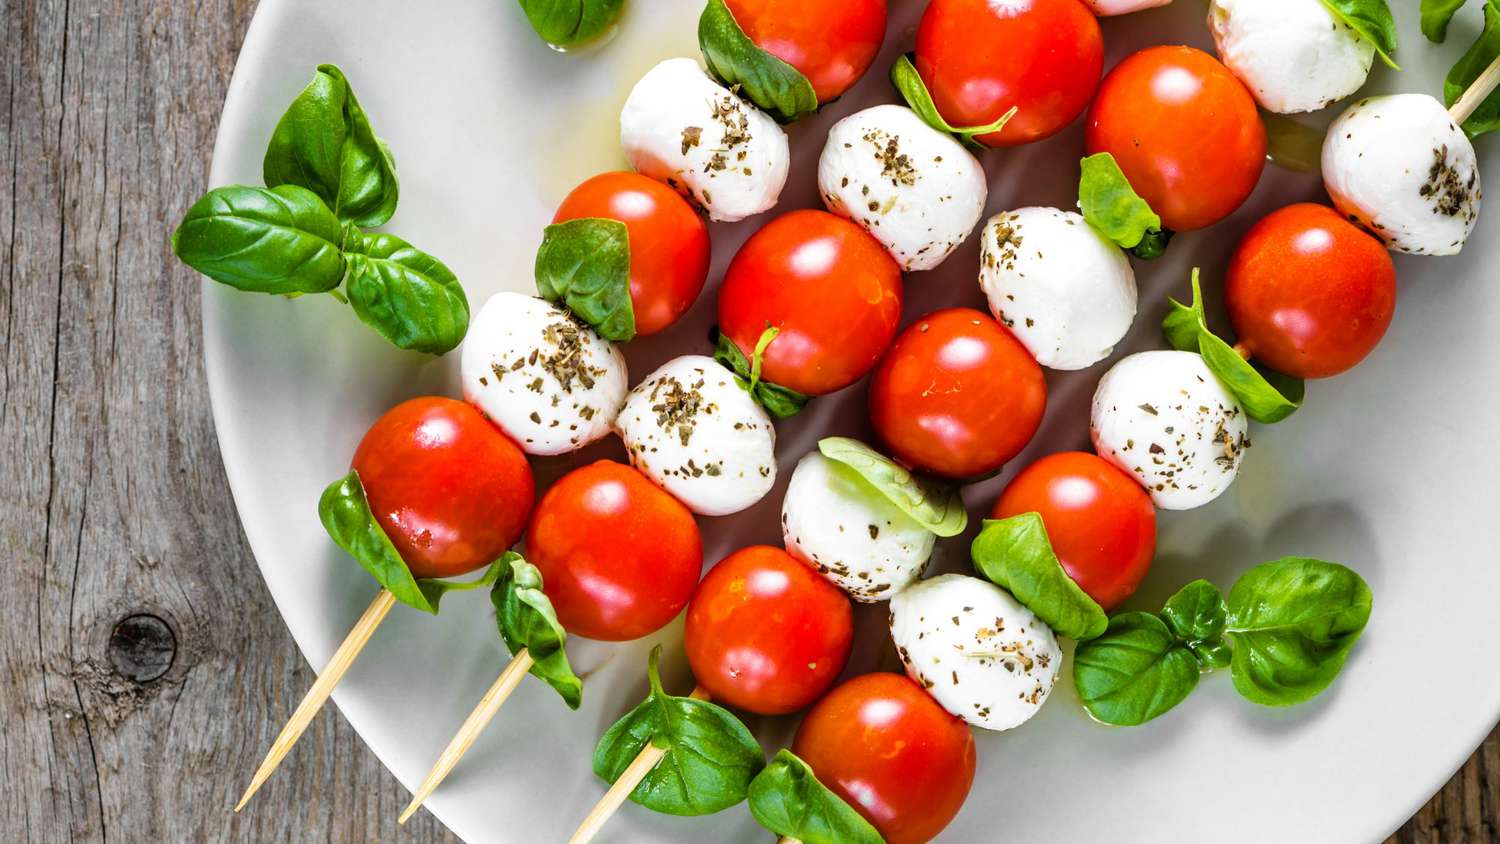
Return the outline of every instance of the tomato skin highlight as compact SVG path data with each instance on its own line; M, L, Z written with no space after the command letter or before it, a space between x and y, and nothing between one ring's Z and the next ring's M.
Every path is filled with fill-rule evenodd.
M1040 513L1053 548L1067 574L1107 612L1132 595L1148 571L1154 556L1156 537L1156 513L1150 498L1142 486L1128 474L1090 452L1064 452L1046 456L1028 466L1008 484L993 509L992 518L1003 519L1030 512Z
M526 535L525 557L541 570L546 591L564 628L573 634L597 640L626 641L647 635L670 623L689 601L701 572L702 552L698 528L689 509L633 468L607 459L571 471L554 483L539 503Z
M1278 372L1302 378L1322 378L1340 374L1362 361L1380 342L1394 315L1397 297L1395 266L1386 247L1327 206L1308 203L1288 206L1265 217L1244 236L1231 260L1225 288L1226 304L1240 343L1261 363Z
M903 285L900 269L881 244L856 224L821 210L800 210L781 215L751 236L732 260L718 294L719 327L749 359L768 323L781 331L764 352L763 379L806 395L821 395L847 387L872 369L895 335L901 315Z
M1022 450L1039 428L1046 405L1046 382L1040 367L1021 343L989 315L964 307L933 312L906 329L897 339L872 378L869 402L872 424L893 455L911 467L955 480L971 479L997 470Z
M805 717L795 737L792 751L809 765L821 782L862 814L890 844L921 844L935 838L959 812L972 784L976 765L975 741L964 721L950 714L907 676L891 673L872 673L853 678L830 691Z
M584 218L616 219L627 226L630 245L630 292L638 335L652 335L672 325L694 304L704 285L710 265L711 251L709 233L703 218L678 193L660 182L633 172L609 172L587 179L566 196L553 218L553 224Z
M1242 83L1214 57L1188 46L1147 48L1124 59L1103 79L1085 125L1087 153L1110 152L1136 191L1160 217L1166 230L1187 231L1208 227L1233 213L1253 192L1266 162L1267 139L1254 99Z
M824 104L839 97L857 82L874 61L885 36L887 13L885 0L724 0L743 32L758 46L796 68L811 82L819 103Z
M471 405L443 397L425 397L408 400L386 412L366 432L354 454L350 465L359 475L372 513L416 578L453 577L478 569L496 560L521 536L536 495L532 473L523 452Z
M853 635L852 604L842 591L782 549L768 546L755 546L735 552L714 566L703 578L687 610L684 645L695 679L719 702L761 715L779 715L798 711L812 704L832 685L848 661Z
M1006 147L1038 141L1057 133L1083 113L1099 84L1103 62L1103 39L1096 17L1080 0L1028 0L998 4L989 0L932 0L924 13L917 32L915 64L942 116L953 126L982 126L997 120L1014 105L1018 111L1000 132L979 136L977 140L991 147Z

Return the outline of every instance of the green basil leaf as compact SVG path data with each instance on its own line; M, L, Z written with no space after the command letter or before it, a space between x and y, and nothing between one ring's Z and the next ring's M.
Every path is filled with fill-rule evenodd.
M192 205L172 237L173 251L181 261L214 280L245 291L290 295L327 292L337 288L345 276L345 261L339 247L343 236L338 219L314 193L291 184L271 189L243 186L217 187Z
M779 751L770 764L750 783L748 797L750 812L762 826L776 835L810 844L883 844L884 840L873 826L853 808L821 783L807 764L788 750Z
M1396 51L1398 38L1395 20L1385 0L1323 0L1324 5L1333 13L1336 18L1351 27L1362 38L1372 44L1383 61L1392 69L1401 70L1392 58Z
M1431 42L1438 43L1445 41L1449 24L1456 13L1467 0L1421 0L1420 13L1421 31Z
M954 127L942 117L926 85L909 56L903 54L892 67L890 77L893 84L911 109L929 125L939 131L952 134L971 149L982 150L987 148L978 140L979 136L1000 132L1017 111L1017 107L1013 107L994 122L987 125L970 127Z
M820 106L811 82L796 68L755 44L742 29L723 0L709 0L699 20L698 33L700 47L710 72L728 87L740 86L740 92L779 122L788 123L815 112Z
M581 45L597 38L612 28L621 16L624 0L518 0L532 27L543 40L556 47L569 47Z
M1228 625L1225 632L1234 646L1231 667L1235 689L1248 700L1265 705L1282 706L1306 701L1324 690L1338 675L1348 654L1365 627L1372 609L1372 591L1359 575L1342 565L1309 558L1285 558L1256 566L1238 580L1228 595Z
M1487 0L1484 7L1484 27L1476 41L1447 74L1444 84L1444 99L1447 106L1451 108L1500 54L1500 0ZM1465 132L1472 138L1500 129L1500 93L1492 93L1473 112L1463 125Z
M629 799L652 810L672 815L693 816L715 813L745 800L751 781L765 766L762 750L747 728L730 712L710 702L666 694L662 688L658 668L661 649L658 645L651 653L648 665L650 691L646 699L607 730L597 746L593 761L594 774L613 784L649 742L665 751L665 755L632 792Z
M456 347L466 334L469 320L469 307L463 287L451 270L434 257L418 250L400 238L387 234L360 235L356 232L346 250L349 267L348 298L359 318L399 348L442 354Z
M1032 512L1001 520L985 520L983 528L971 546L971 557L975 566L985 577L1010 592L1058 634L1081 641L1097 637L1106 630L1109 620L1102 609L1063 569L1052 547L1041 516Z
M1161 218L1136 192L1112 155L1106 151L1082 158L1079 188L1079 204L1083 215L1088 223L1122 248L1134 251L1149 236L1153 237L1148 251L1158 254L1164 249L1166 234L1163 230Z
M1188 648L1198 660L1203 670L1208 671L1230 665L1232 660L1232 648L1222 639L1207 641L1195 641L1186 643Z
M1073 661L1074 684L1083 704L1092 717L1106 724L1133 726L1147 722L1172 709L1190 694L1200 677L1200 663L1188 648L1179 642L1163 620L1152 613L1128 612L1113 616L1103 636L1078 644Z
M630 291L630 246L628 229L622 221L599 218L583 218L548 226L534 263L537 289L542 298L564 306L593 327L604 339L621 342L630 341L637 332Z
M1189 583L1168 599L1160 615L1176 637L1185 644L1212 642L1219 640L1224 631L1227 614L1225 599L1217 588L1206 580L1200 579Z
M491 592L491 602L495 609L498 631L512 655L525 648L533 662L530 673L551 685L571 708L576 710L581 704L582 682L572 670L565 649L567 634L557 618L552 604L543 590L543 579L539 569L525 561L520 554L509 552L498 562L499 573Z
M393 160L385 143L377 138L345 75L335 65L320 64L314 77L281 117L270 139L263 162L263 179L269 187L292 184L307 188L323 199L341 221L364 227L380 226L393 216L400 193Z
M843 437L827 437L818 442L819 449L824 456L851 468L890 502L937 536L948 537L962 533L967 527L968 517L958 486L914 475L909 470L857 440Z
M721 331L714 331L715 352L713 357L736 375L737 383L744 389L775 419L789 418L802 410L809 401L810 397L759 378L759 360L769 342L767 336L774 340L776 329L768 328L758 344L758 351L754 360L747 358L734 341Z

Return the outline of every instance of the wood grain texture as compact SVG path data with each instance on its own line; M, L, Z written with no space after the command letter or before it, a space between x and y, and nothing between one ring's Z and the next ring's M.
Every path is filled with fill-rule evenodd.
M9 568L10 588L0 591L1 818L5 840L453 841L426 813L399 830L394 819L408 798L332 707L318 717L282 770L241 816L228 811L248 776L313 677L282 625L249 553L231 502L213 432L202 365L198 277L171 258L166 235L204 186L219 109L253 3L243 0L178 3L161 0L0 0L0 242L0 355L0 557ZM1428 805L1391 840L1403 844L1500 841L1500 736L1498 731ZM109 656L110 635L120 620L139 613L160 617L176 639L176 653L164 675L148 680ZM140 655L149 668L160 655Z

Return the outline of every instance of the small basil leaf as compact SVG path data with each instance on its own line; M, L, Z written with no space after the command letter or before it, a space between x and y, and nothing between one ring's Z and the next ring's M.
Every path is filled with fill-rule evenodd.
M661 647L652 650L648 665L650 691L646 699L607 730L596 747L592 770L602 779L613 784L648 743L663 749L666 753L629 796L631 800L654 811L683 816L711 814L737 804L746 798L751 780L766 766L761 748L745 726L727 710L706 701L668 695L663 691L658 670Z
M1165 622L1155 615L1142 612L1128 612L1113 616L1103 636L1078 644L1073 661L1074 684L1083 704L1092 717L1106 724L1132 726L1147 722L1172 709L1190 694L1197 684L1200 674L1200 664L1191 651L1177 640Z
M344 221L363 227L378 226L388 221L395 212L399 191L394 162L384 142L377 138L345 75L335 65L320 65L313 79L285 111L271 136L263 162L263 179L269 187L292 183L313 191Z
M399 348L438 354L447 353L461 342L468 328L469 308L463 288L451 270L434 257L418 250L400 238L386 234L354 236L346 247L349 269L348 298L359 318Z
M525 648L533 662L530 673L551 685L571 708L576 710L581 704L582 682L572 670L565 649L567 635L557 618L552 604L544 592L541 572L515 552L509 552L498 562L499 574L491 592L491 602L495 609L498 630L507 647L513 655Z
M985 520L983 528L971 546L971 557L975 566L985 577L1010 592L1058 634L1081 641L1097 637L1106 630L1109 621L1103 610L1063 569L1053 549L1040 514L1032 512L1001 520Z
M735 342L721 331L715 330L714 335L715 350L714 358L736 375L738 384L744 389L775 419L784 419L795 415L805 407L810 397L784 387L759 379L759 364L746 357ZM761 354L767 342L764 334L758 346ZM768 334L775 329L768 329Z
M958 486L913 475L909 470L857 440L841 437L829 437L818 441L819 450L826 457L851 468L886 499L937 536L948 537L962 533L967 526L968 517Z
M1232 650L1225 641L1219 639L1212 641L1200 641L1188 642L1187 646L1198 660L1203 671L1208 671L1230 665L1232 660Z
M1175 234L1172 230L1166 229L1147 232L1139 244L1128 250L1129 253L1143 260L1155 260L1165 254L1168 245Z
M1309 558L1285 558L1254 567L1237 581L1228 595L1228 625L1225 633L1233 643L1232 673L1235 689L1252 702L1274 706L1292 705L1315 697L1335 679L1370 617L1373 594L1360 576L1342 565Z
M518 0L532 27L543 40L556 47L578 46L599 37L615 25L621 14L624 0Z
M796 68L755 44L742 29L723 0L709 0L699 20L698 37L701 50L711 73L729 87L740 86L740 92L779 122L788 123L817 111L819 103L811 82Z
M978 140L979 136L1000 132L1017 111L1015 106L988 125L969 127L954 127L942 117L926 85L909 56L903 54L892 67L890 75L893 84L911 109L930 126L939 131L954 135L963 143L972 149L981 150L987 148Z
M1286 116L1262 110L1260 115L1266 131L1268 158L1279 167L1297 172L1311 173L1320 170L1322 149L1325 139L1324 133Z
M779 751L770 764L750 783L748 795L749 810L759 823L774 834L809 844L883 844L884 840L872 825L852 807L821 783L807 764L788 750Z
M1487 0L1484 7L1484 27L1476 41L1451 69L1445 78L1444 87L1445 104L1451 108L1500 54L1500 0ZM1472 138L1500 129L1500 93L1492 93L1477 107L1463 124L1463 129Z
M1420 9L1421 32L1433 43L1442 43L1446 38L1448 27L1455 14L1467 0L1421 0Z
M1227 608L1224 598L1218 589L1206 580L1200 579L1189 583L1168 599L1161 613L1163 619L1176 637L1185 644L1217 641L1222 635L1226 624Z
M1362 38L1372 44L1383 61L1392 69L1401 70L1392 58L1396 51L1398 38L1395 20L1385 0L1323 0L1323 4L1340 21L1348 25Z
M621 342L629 341L635 336L636 326L630 291L630 246L628 229L622 221L599 218L583 218L548 226L535 260L535 276L538 291L542 298L564 306L593 327L604 339Z
M1106 237L1124 249L1134 250L1150 237L1146 255L1157 256L1164 250L1167 236L1163 231L1161 218L1136 192L1112 155L1106 151L1082 158L1079 188L1079 204L1086 221Z
M327 292L337 288L345 276L345 261L339 248L342 237L339 221L316 194L297 186L285 185L272 189L242 186L215 188L191 206L172 236L173 251L181 261L213 279L241 290L286 295Z

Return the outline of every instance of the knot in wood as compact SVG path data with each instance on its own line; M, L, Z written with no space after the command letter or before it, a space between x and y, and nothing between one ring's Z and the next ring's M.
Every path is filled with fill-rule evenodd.
M159 679L171 668L177 651L177 640L170 626L158 616L147 613L137 613L125 617L116 624L111 633L108 646L109 659L116 673L132 682L144 684Z

